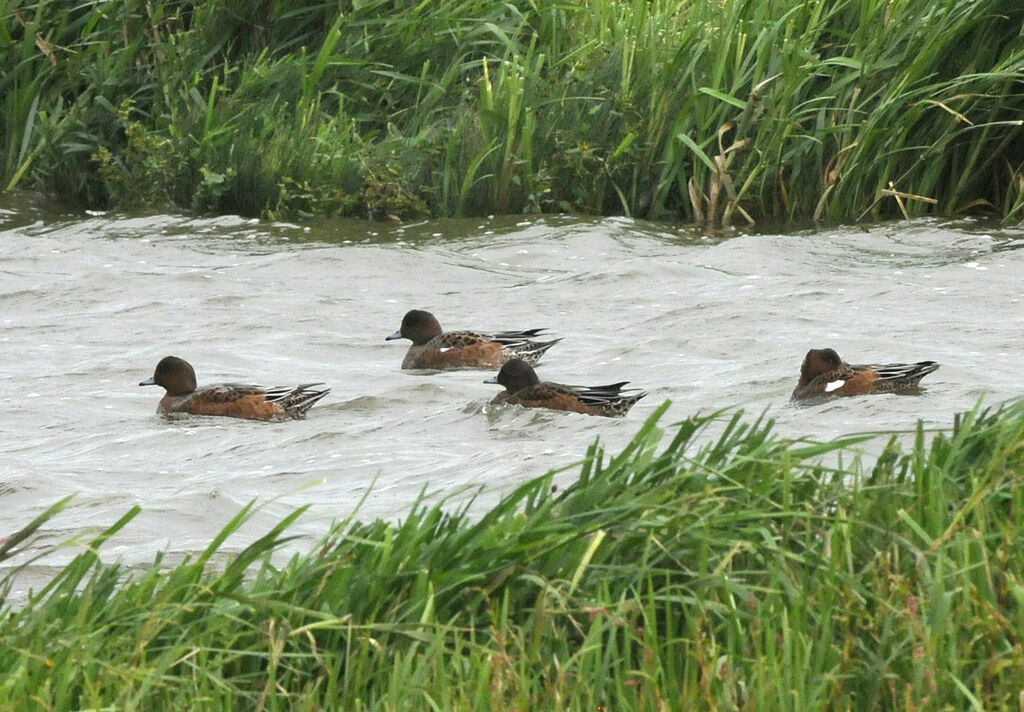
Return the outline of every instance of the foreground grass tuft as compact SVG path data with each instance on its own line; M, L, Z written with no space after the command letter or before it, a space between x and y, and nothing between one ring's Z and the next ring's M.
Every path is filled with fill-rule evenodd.
M247 508L195 559L131 575L100 560L100 545L135 515L130 511L21 608L0 608L0 666L9 673L0 685L0 709L256 710L765 709L821 710L1014 708L1024 683L1021 538L1024 460L1024 403L959 414L951 431L927 438L921 428L907 447L894 436L869 465L856 448L865 436L824 443L780 439L764 417L749 423L741 414L692 418L670 427L668 443L656 412L624 451L611 458L594 444L568 490L552 491L553 472L524 483L478 520L437 506L417 505L403 522L341 523L313 550L278 568L268 562L300 510L219 567L209 563L252 510Z
M1019 0L758 0L704 0L682 3L659 0L599 0L587 3L457 0L421 4L388 0L302 4L270 0L241 12L228 0L79 2L27 0L0 5L0 188L44 188L70 203L94 207L139 205L277 217L332 214L395 217L566 211L694 220L714 225L768 217L854 219L869 216L985 212L1013 222L1024 220L1024 10Z

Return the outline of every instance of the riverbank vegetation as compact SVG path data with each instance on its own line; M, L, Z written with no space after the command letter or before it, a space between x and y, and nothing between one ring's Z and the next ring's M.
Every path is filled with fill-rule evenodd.
M186 562L132 572L101 561L103 542L130 521L134 510L89 543L89 547L25 603L0 606L0 708L24 710L497 710L846 710L1017 709L1024 682L1022 572L1024 568L1024 402L960 414L948 433L852 436L832 442L788 441L774 434L771 421L724 413L659 427L667 404L652 416L625 450L612 458L593 445L570 487L553 490L553 473L527 481L478 519L441 506L417 506L401 523L341 523L309 552L274 567L269 555L286 540L296 512L238 554L219 553L250 511L243 511L202 554ZM0 559L29 540L38 521L0 547ZM871 438L873 456L860 454Z
M70 205L188 210L282 217L334 214L380 218L564 211L720 223L767 218L855 219L887 215L987 213L1018 223L1024 219L1024 10L1019 0L696 0L603 0L576 4L535 0L448 0L430 3L360 0L308 3L274 0L240 6L227 0L86 0L7 0L0 8L0 188L44 189Z

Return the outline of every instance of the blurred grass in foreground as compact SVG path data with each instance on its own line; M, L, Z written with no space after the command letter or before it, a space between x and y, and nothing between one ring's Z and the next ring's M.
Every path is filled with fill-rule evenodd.
M662 430L662 406L620 454L608 457L596 443L580 466L579 480L563 491L552 492L553 472L519 486L479 519L435 505L418 504L401 523L342 521L313 549L277 568L269 560L301 509L237 554L217 553L253 510L246 507L199 556L172 567L160 562L135 575L100 560L100 545L137 514L132 509L22 606L0 606L0 709L35 710L597 710L803 710L1016 709L1024 682L1024 655L1021 644L1024 556L1024 402L959 414L949 432L888 438L878 458L858 454L867 434L824 443L781 439L764 416L751 422L740 413L691 418ZM32 531L67 503L63 500L0 548L0 559L31 538Z

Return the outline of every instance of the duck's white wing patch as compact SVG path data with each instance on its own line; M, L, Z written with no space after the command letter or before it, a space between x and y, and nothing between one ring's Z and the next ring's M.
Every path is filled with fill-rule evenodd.
M845 380L840 379L827 383L825 387L825 392L828 393L836 390L841 387L845 384Z

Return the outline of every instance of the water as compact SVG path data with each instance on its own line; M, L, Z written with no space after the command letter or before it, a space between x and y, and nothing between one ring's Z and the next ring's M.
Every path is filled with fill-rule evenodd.
M437 221L411 225L326 221L305 225L271 224L231 217L201 219L172 215L72 215L56 213L23 196L0 196L0 279L2 439L0 443L0 535L16 531L59 497L75 493L75 505L50 522L42 541L51 543L108 526L136 503L144 512L104 546L105 558L142 566L163 549L177 555L202 550L245 503L257 498L265 507L227 546L238 549L299 505L311 507L292 531L308 536L300 550L362 502L359 518L401 518L424 489L460 501L482 486L477 508L523 480L578 461L597 437L614 453L633 437L644 418L666 399L674 401L664 423L730 406L770 412L782 434L827 439L855 431L912 428L919 417L932 427L948 427L955 412L1021 395L1024 231L980 222L927 222L770 234L701 235L689 229L618 219L540 218ZM507 329L546 327L564 338L544 359L541 378L593 385L626 379L650 392L624 420L485 406L497 387L481 383L491 372L409 373L399 369L408 342L384 342L409 308L431 309L446 328ZM277 385L323 380L334 389L302 422L266 423L204 418L164 419L154 413L162 390L135 386L165 354L181 355L195 365L200 382L238 381ZM943 368L925 379L923 396L865 396L807 409L786 406L806 349L831 345L851 362L938 360ZM32 586L79 550L69 547L28 572Z

